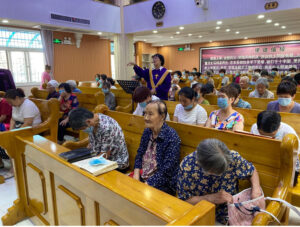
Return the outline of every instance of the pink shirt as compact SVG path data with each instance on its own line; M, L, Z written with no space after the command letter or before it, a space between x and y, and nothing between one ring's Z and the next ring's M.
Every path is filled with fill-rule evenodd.
M50 74L45 71L44 71L42 75L41 86L40 84L40 89L43 89L42 86L45 82L46 79L48 82L52 79L51 78Z

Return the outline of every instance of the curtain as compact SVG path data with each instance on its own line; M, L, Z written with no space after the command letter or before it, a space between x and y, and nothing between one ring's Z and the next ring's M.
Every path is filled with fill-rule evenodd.
M45 55L46 60L46 64L51 66L51 78L54 79L53 77L54 67L54 53L53 36L53 32L50 30L41 29L41 35L42 43Z

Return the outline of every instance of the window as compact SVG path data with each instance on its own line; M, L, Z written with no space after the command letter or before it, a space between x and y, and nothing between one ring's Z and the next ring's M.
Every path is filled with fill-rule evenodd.
M110 43L111 51L111 68L112 78L115 79L115 66L114 51L114 42L112 42Z
M15 29L7 28L0 28L0 68L9 69L12 73L15 83L37 83L41 81L41 74L43 73L45 64L43 49L40 32L34 31L27 31Z

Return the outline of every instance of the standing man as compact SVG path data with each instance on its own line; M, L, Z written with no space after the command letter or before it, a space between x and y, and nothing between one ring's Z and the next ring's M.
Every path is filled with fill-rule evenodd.
M163 100L168 100L168 92L171 86L171 76L169 72L166 68L163 67L164 63L164 58L161 54L156 54L152 56L154 67L154 69L143 69L138 66L134 63L129 63L128 66L134 66L134 70L137 75L143 78L144 78L147 83L147 87L151 90L152 95L156 95L158 97Z

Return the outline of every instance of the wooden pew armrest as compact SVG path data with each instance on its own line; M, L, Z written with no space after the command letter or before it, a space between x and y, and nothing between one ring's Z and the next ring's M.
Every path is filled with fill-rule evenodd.
M80 148L87 147L87 146L89 142L89 138L88 137L78 142L66 141L68 142L63 143L63 146L71 150L77 149Z
M127 106L118 106L116 107L116 111L120 112L131 113L132 111L132 104L128 104Z

